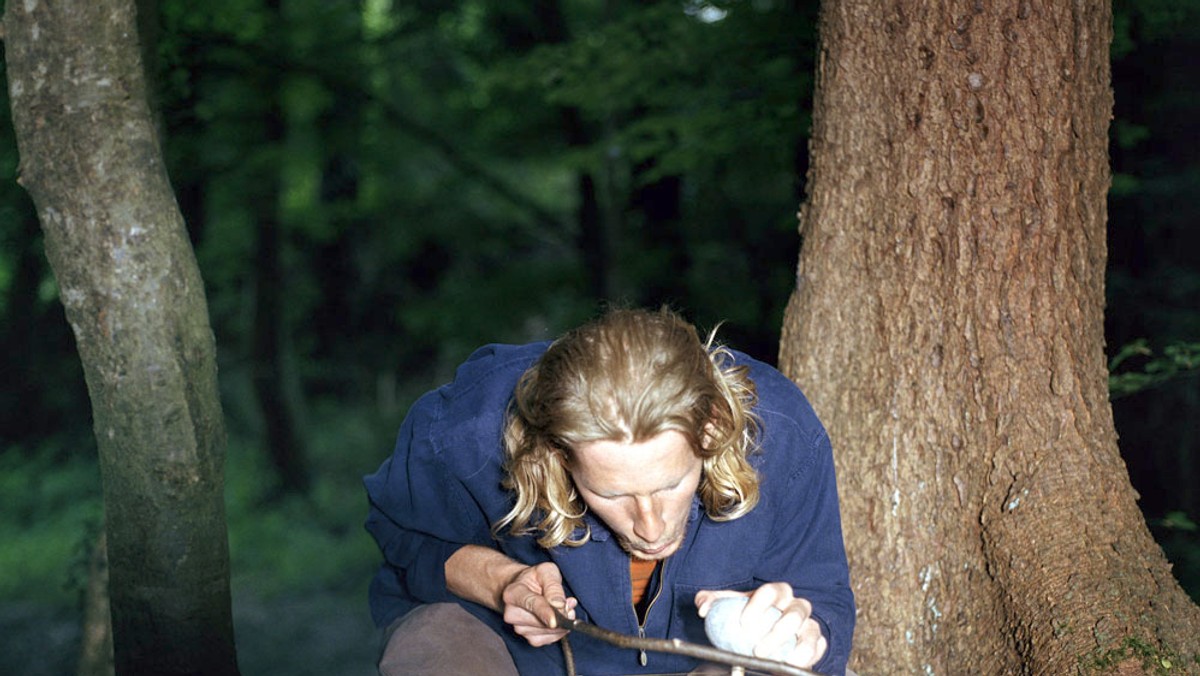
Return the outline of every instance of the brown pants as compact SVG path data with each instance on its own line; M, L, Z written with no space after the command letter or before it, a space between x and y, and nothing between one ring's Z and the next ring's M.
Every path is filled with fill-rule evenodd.
M385 644L379 664L380 676L445 676L451 674L491 676L519 676L503 640L488 626L455 603L435 603L417 607L389 626L385 632Z

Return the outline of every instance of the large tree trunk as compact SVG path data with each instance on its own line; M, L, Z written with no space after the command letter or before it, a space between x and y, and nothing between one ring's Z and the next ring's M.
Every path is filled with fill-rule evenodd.
M1108 124L1112 105L1108 59L1111 17L1108 0L920 3L892 3L879 0L824 0L821 13L821 37L808 200L802 212L803 251L781 345L781 367L806 389L834 438L853 581L861 609L853 666L864 673L1075 673L1120 664L1134 672L1153 668L1200 669L1200 612L1182 592L1143 521L1118 450L1107 392L1103 331Z
M126 674L237 674L230 606L228 550L223 500L224 428L217 390L215 347L199 272L167 179L145 95L133 0L25 0L6 3L6 61L23 182L34 200L68 320L74 331L90 395L104 490L116 672Z

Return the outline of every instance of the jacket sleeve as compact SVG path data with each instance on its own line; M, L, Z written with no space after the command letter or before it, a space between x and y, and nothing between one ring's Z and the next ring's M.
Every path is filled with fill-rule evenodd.
M491 544L489 523L464 484L448 467L442 453L443 439L434 433L441 414L442 394L435 391L425 395L413 406L401 427L394 452L375 473L364 478L370 505L366 528L375 539L384 557L382 577L404 588L399 592L413 601L426 603L457 600L446 588L445 561L464 544ZM377 622L391 621L393 613L374 607Z
M849 657L855 620L855 605L843 542L831 444L823 426L806 427L798 439L794 437L788 441L799 446L792 455L796 459L784 481L777 484L781 497L771 539L772 545L764 562L761 582L786 581L792 584L795 595L813 603L813 616L821 626L828 643L826 654L813 668L819 673L843 674Z

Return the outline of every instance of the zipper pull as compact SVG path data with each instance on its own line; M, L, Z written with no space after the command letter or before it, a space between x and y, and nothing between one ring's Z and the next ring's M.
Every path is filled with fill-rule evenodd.
M639 662L642 667L647 666L648 662L648 658L647 653L643 648L639 652ZM643 627L639 626L638 631L640 639L645 639L645 633Z

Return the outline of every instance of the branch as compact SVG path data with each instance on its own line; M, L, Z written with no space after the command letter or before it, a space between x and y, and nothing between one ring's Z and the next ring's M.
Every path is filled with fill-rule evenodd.
M625 648L683 655L706 661L790 676L821 676L815 672L778 661L759 658L716 648L683 641L679 639L662 639L642 638L610 631L584 622L571 619L555 608L556 618L559 626L570 631L576 631L601 640L621 648ZM564 647L564 653L567 657L567 667L569 676L574 676L574 665L571 651Z

